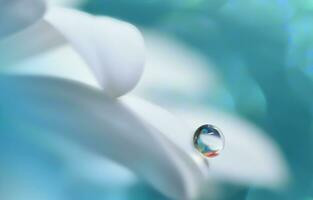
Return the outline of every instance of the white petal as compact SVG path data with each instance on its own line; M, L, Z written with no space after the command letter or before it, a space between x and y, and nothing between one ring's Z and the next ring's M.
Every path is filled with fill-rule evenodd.
M232 183L238 185L257 185L271 189L281 187L288 182L288 171L286 163L279 148L275 142L266 136L266 134L251 124L239 118L216 111L205 108L199 109L192 107L191 109L185 108L180 111L176 110L179 115L175 116L157 106L137 98L128 95L122 98L125 104L141 117L142 120L159 130L175 146L186 156L185 162L189 162L188 159L192 159L195 161L199 158L195 154L192 143L194 131L203 124L212 124L217 126L223 131L226 141L226 147L218 157L209 160L210 170L199 161L198 168L192 170L200 170L203 174L205 180L195 179L199 182L203 181L202 185L206 184L206 191L212 195L221 195L212 193L219 191L208 191L208 184L211 188L221 183ZM187 180L186 183L190 189L195 185L200 188L200 186ZM184 176L187 177L190 172L186 170Z
M39 0L0 0L0 38L16 32L21 30L29 26L35 22L42 17L45 12L46 4L45 6L45 1Z
M1 100L1 111L7 120L14 120L15 124L19 121L32 124L68 137L72 140L84 145L91 150L95 151L124 165L149 182L156 188L168 196L177 199L189 199L197 194L197 190L203 182L205 177L201 169L207 168L204 162L196 162L194 152L191 148L191 144L184 143L189 140L190 130L182 125L177 119L156 106L151 105L141 100L132 99L114 100L108 97L100 90L89 87L79 83L57 78L22 76L9 76L0 78ZM156 128L157 122L145 121L136 109L142 105L147 115L159 117L168 120L168 124L160 124ZM175 131L173 137L178 132L186 136L186 140L176 141L166 135L171 130ZM163 130L168 131L163 134Z
M204 108L197 108L193 107L192 109L184 109L179 112L182 117L195 129L204 124L213 124L221 129L225 136L226 142L226 146L221 155L215 158L210 161L210 176L221 181L245 185L259 185L268 188L275 188L283 186L286 182L288 178L288 169L284 158L277 144L262 131L250 123L243 120L237 117L210 109Z
M105 92L111 96L115 97L120 96L130 91L137 83L142 74L145 58L145 53L143 38L137 29L133 26L127 23L106 17L96 17L75 10L56 8L51 8L45 18L50 23L67 39L87 63Z

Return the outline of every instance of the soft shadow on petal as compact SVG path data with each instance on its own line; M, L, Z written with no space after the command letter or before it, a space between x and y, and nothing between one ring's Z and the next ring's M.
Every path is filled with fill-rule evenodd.
M39 21L28 27L18 32L7 37L0 41L0 51L1 53L0 58L2 66L1 65L1 70L11 70L15 66L22 63L23 69L25 65L24 62L30 60L33 58L37 58L41 56L45 53L62 45L67 42L54 27L44 20L40 19ZM33 36L36 35L36 37Z
M45 1L39 0L0 0L0 38L4 37L21 30L29 26L35 22L42 17L45 12L46 4L45 6Z

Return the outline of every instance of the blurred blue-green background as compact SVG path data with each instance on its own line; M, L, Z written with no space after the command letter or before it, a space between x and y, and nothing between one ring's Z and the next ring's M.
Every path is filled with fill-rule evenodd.
M242 187L241 191L228 198L234 200L313 200L313 0L165 0L148 0L144 1L132 0L86 0L75 3L75 7L90 13L115 17L133 23L141 29L150 30L169 35L211 60L232 103L222 94L204 98L204 103L217 108L240 116L262 128L272 138L277 142L285 157L292 176L291 183L284 189L277 191L268 190L253 186ZM135 177L128 171L110 163L103 163L102 167L106 168L105 182L79 176L81 171L76 171L61 159L59 155L51 150L58 147L49 147L49 142L43 145L33 133L31 138L24 136L36 130L26 130L24 126L12 125L6 121L6 116L0 113L0 126L2 130L0 134L0 196L5 200L51 199L100 200L104 199L121 200L128 200L151 199L160 200L166 198ZM119 178L111 174L120 174ZM27 191L28 197L23 190Z

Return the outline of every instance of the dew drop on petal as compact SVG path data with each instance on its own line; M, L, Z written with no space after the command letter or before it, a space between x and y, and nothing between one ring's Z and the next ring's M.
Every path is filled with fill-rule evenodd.
M193 142L196 149L204 156L210 158L217 156L224 147L224 137L222 134L220 130L219 130L215 127L211 125L205 124L207 125L203 125L197 129L194 135Z

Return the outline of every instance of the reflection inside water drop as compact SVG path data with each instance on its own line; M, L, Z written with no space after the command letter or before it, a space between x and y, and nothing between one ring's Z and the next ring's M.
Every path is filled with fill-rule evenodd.
M215 127L211 125L206 124L198 128L195 133L194 136L193 140L195 148L200 152L203 156L211 158L217 156L224 147L224 138L221 132Z

